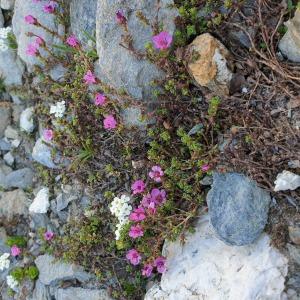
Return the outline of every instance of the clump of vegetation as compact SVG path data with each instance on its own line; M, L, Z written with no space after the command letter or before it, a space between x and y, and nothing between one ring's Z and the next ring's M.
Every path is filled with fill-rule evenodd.
M13 269L10 273L10 274L18 283L22 283L25 279L35 280L38 278L39 274L39 272L36 266L32 265L25 267L18 267Z
M6 243L7 246L11 247L15 245L19 247L23 248L27 246L27 239L23 236L11 236L7 238Z

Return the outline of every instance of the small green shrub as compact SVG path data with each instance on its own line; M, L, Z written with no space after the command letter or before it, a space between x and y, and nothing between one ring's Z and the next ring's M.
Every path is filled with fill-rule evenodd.
M6 245L10 247L13 247L11 246L15 245L19 247L22 247L23 248L27 246L27 239L25 237L21 236L10 236L12 237L8 237L6 241Z

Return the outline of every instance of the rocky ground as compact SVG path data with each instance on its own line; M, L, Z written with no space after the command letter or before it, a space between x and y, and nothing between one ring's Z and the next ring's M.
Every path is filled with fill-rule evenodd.
M202 178L201 183L209 192L205 194L205 204L198 210L194 231L186 234L184 245L179 239L165 242L161 255L167 259L167 270L162 276L148 279L145 296L127 296L120 299L174 300L197 299L259 300L300 300L300 172L300 110L299 93L300 75L299 71L300 55L300 12L293 1L250 1L243 1L238 13L222 4L219 11L232 16L219 26L193 38L188 48L198 53L197 57L184 65L199 88L199 100L212 95L222 97L223 118L221 123L226 129L219 137L217 147L222 155L214 161L215 169ZM0 0L0 29L11 27L16 40L17 48L0 49L0 219L0 255L12 252L9 237L26 236L26 246L22 247L22 255L10 256L9 266L4 268L0 257L0 299L53 300L114 299L114 294L108 282L118 285L118 277L114 273L104 284L90 269L54 257L57 251L45 251L49 244L43 237L44 232L52 232L58 237L65 237L65 226L72 220L77 220L95 205L104 204L100 189L83 184L81 177L65 182L63 169L68 169L70 161L59 152L53 152L54 144L44 142L42 116L37 108L44 92L40 77L35 75L37 65L42 64L36 57L27 55L26 48L32 37L28 32L41 35L48 44L56 44L55 38L48 32L24 22L25 15L33 15L51 30L63 35L65 29L58 25L51 14L45 14L40 8L50 1L14 0ZM95 75L115 89L124 89L136 102L121 112L125 127L137 126L142 133L146 125L139 119L142 100L151 103L153 88L149 81L164 77L165 73L150 61L139 59L119 43L123 34L115 20L115 13L122 7L127 14L127 25L133 37L132 44L136 52L142 52L152 36L151 30L139 25L139 18L132 12L141 11L150 19L157 18L171 35L177 34L174 19L179 13L172 0L160 0L161 8L157 14L155 1L81 0L71 0L66 4L70 23L69 32L74 33L84 47L91 43L89 34L96 37L96 49L99 59L95 63ZM7 283L7 276L17 268L26 268L35 265L39 275L33 279L27 276L12 288ZM260 37L275 39L273 32L277 31L283 29L276 49L265 49L269 45L261 43L259 51L254 45L257 32L261 30ZM278 14L266 24L253 25L254 18L261 14L261 5ZM64 62L44 72L57 82L67 74ZM245 127L256 137L251 148L245 149L246 140ZM198 15L207 18L216 13L202 10L204 1L200 1ZM102 185L118 185L113 182L100 181ZM37 102L34 90L40 93ZM256 54L262 50L266 50L262 56ZM248 114L238 113L248 109Z

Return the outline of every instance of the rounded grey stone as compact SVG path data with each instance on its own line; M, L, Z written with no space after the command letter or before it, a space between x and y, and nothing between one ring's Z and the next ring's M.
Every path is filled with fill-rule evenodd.
M222 174L218 173L214 173L213 178L213 185L207 196L207 201L209 209L211 223L219 238L227 244L240 246L250 244L258 238L262 232L267 222L269 206L271 199L268 192L258 187L256 183L245 176L237 173L228 173Z

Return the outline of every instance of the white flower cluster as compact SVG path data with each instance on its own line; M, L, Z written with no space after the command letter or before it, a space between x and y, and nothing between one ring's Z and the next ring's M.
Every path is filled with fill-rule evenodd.
M119 222L116 227L117 227L116 232L115 230L116 240L119 240L122 227L129 221L128 218L132 210L132 206L129 203L131 198L125 195L123 195L119 198L115 197L111 204L110 210L113 215L116 216Z
M9 268L10 264L10 262L9 258L10 254L8 253L4 253L0 258L0 271L4 271L4 270Z
M6 42L6 41L8 34L9 33L13 30L12 29L11 27L7 27L3 28L0 28L0 51L2 51L3 52L8 50L8 46Z
M50 110L50 114L54 114L56 118L62 118L64 114L66 109L65 102L66 101L60 101L62 102L57 102L56 105L51 105Z
M13 276L9 275L6 278L7 285L13 290L15 290L19 283L18 282Z

